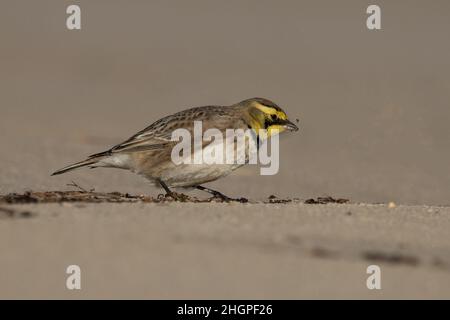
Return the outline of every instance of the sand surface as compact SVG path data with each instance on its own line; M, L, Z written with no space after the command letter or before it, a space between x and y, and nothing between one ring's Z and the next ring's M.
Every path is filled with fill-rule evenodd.
M66 203L62 204L12 205L3 206L0 212L1 298L201 298L205 299L226 298L288 298L450 298L450 243L448 239L450 224L450 208L422 206L402 206L391 208L381 205L342 204L338 205L272 204L200 204L180 203L158 204L147 203L117 204L102 203L98 204ZM70 291L65 288L66 267L72 264L80 265L82 272L82 290ZM368 290L366 286L366 268L373 264L381 267L381 290ZM15 210L13 216L4 214L5 208Z
M81 0L82 31L68 31L65 26L66 8L72 1L49 0L33 1L5 0L0 15L0 195L26 191L73 190L72 180L87 190L156 196L161 192L139 177L121 170L83 170L51 178L52 171L117 144L161 117L188 107L212 104L227 105L255 96L270 98L282 106L292 119L300 118L300 131L281 138L280 171L276 176L261 176L257 167L247 167L209 185L233 197L246 197L255 202L274 194L282 198L299 198L300 202L284 204L162 203L78 203L0 204L0 298L420 298L450 298L450 175L449 120L450 83L449 0L435 0L429 3L419 0L376 1L382 8L382 31L368 31L365 25L367 2L357 0L283 1L259 0L237 1L167 1ZM382 291L370 291L365 286L367 265L376 263L382 267ZM72 263L82 267L82 291L67 291L65 268ZM350 200L350 204L306 205L303 200L329 195ZM358 204L392 202L398 206Z

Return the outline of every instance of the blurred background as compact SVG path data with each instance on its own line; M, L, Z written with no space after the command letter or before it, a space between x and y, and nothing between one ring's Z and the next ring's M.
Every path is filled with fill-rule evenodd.
M82 170L56 177L50 177L51 172L122 141L159 118L188 107L214 104L227 105L255 96L269 98L282 106L293 119L300 119L301 131L282 137L280 173L275 176L260 176L258 167L248 167L210 185L229 195L261 199L271 195L305 198L327 195L349 198L354 202L394 202L409 204L449 204L450 120L450 82L449 1L375 1L382 9L382 31L371 31L366 28L366 7L374 1L229 0L225 1L198 0L184 1L156 0L36 1L2 0L0 14L0 144L2 148L0 164L0 193L21 192L28 190L66 190L72 180L88 189L158 195L161 191L149 186L145 180L126 171L108 169ZM81 8L82 30L69 32L66 27L66 9L69 4L78 4Z

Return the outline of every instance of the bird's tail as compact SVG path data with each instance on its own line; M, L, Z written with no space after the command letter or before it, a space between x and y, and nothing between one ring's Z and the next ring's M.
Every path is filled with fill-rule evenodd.
M78 162L74 164L67 166L52 173L52 176L62 174L75 169L86 166L91 166L95 167L94 165L104 158L102 153L97 155L94 155L90 157L86 160Z

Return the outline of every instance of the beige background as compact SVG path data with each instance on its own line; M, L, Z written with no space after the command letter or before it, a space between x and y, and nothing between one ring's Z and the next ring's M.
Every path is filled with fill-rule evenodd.
M245 169L212 185L226 193L261 198L273 194L304 198L329 194L357 201L380 202L394 201L411 204L448 204L450 150L449 146L450 86L449 1L378 1L382 8L382 31L371 32L365 27L367 1L39 1L3 1L0 13L0 77L1 95L0 142L2 146L0 192L59 189L72 179L83 185L102 191L118 191L138 193L158 193L139 178L127 172L105 169L80 171L52 179L48 175L54 170L121 141L161 117L187 107L211 104L231 104L247 97L260 96L272 99L285 108L290 116L301 120L301 131L283 138L280 173L276 176L260 177L256 168ZM76 2L82 7L82 31L68 31L65 27L65 7Z

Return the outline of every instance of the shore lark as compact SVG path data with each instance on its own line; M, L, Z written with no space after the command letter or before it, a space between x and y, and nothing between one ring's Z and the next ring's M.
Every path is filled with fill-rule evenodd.
M297 131L298 127L289 120L285 112L273 102L262 98L251 98L230 106L206 106L187 109L160 119L123 142L106 151L92 155L85 160L60 169L51 175L57 175L85 166L90 168L103 167L126 169L143 176L156 185L162 187L169 196L177 196L170 188L196 188L210 193L225 200L229 200L229 198L217 191L202 186L202 184L224 177L244 164L228 164L175 164L171 159L172 150L177 142L171 139L173 130L184 128L192 133L194 129L194 121L201 121L203 132L213 127L225 133L226 129L253 129L258 139L260 129L266 129L269 137L272 132ZM211 142L203 142L204 149Z

